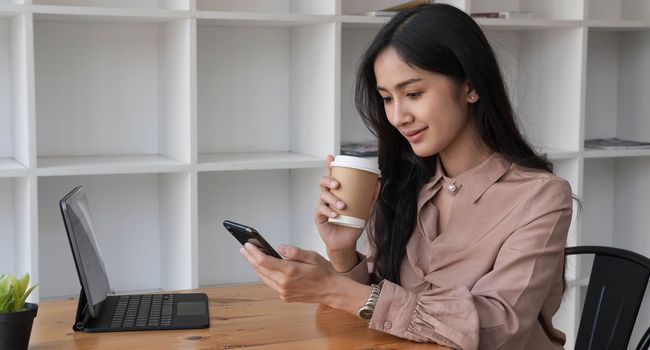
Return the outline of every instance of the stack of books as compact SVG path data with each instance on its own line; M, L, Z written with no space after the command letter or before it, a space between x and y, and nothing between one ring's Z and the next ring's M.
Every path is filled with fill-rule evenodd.
M472 18L489 18L510 19L528 19L532 18L532 13L529 11L497 11L493 12L489 12L471 13Z
M345 143L341 145L341 154L344 155L362 157L376 157L378 154L378 144L375 142L369 142L365 143Z
M615 138L611 138L591 139L585 140L585 147L590 148L610 150L631 149L650 149L650 142L644 142L628 140L625 140L614 137Z

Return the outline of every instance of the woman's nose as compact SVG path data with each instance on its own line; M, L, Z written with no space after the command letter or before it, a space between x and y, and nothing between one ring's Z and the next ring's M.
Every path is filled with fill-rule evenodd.
M398 127L406 125L412 121L412 116L405 107L402 103L395 102L393 105L392 115L391 122L394 126Z

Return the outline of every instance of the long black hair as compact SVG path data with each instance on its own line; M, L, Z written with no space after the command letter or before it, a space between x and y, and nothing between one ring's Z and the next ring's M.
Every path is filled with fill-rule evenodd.
M553 165L545 156L537 154L520 133L494 53L481 29L470 16L452 6L441 4L432 4L400 12L380 30L364 53L358 66L355 95L356 107L368 128L379 138L379 166L382 172L381 182L382 188L370 221L369 242L375 254L373 275L400 284L400 265L406 253L406 246L415 227L418 193L431 176L437 155L425 158L416 155L407 141L389 122L385 112L383 100L376 89L377 84L373 65L378 55L388 48L394 48L403 61L410 65L445 75L459 85L467 81L480 97L479 101L469 105L470 117L483 144L493 150L500 153L511 162L527 167L553 172Z

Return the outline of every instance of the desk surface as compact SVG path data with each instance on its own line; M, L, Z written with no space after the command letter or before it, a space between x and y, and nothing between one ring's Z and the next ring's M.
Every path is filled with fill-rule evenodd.
M77 300L41 302L34 324L29 348L34 350L53 349L203 349L318 349L419 349L440 350L448 348L433 344L423 344L408 341L367 328L367 322L347 313L316 304L286 303L280 300L275 292L265 286L256 284L200 289L208 295L210 306L211 325L208 329L173 331L151 331L100 333L73 332L71 327L74 319Z

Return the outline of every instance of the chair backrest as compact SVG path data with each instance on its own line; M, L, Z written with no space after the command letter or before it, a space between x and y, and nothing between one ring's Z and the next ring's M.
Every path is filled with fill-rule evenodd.
M618 248L595 246L583 246L579 247L568 247L565 251L565 255L582 254L591 254L595 255L578 332L575 349L626 349L630 339L650 275L650 259L636 253Z

